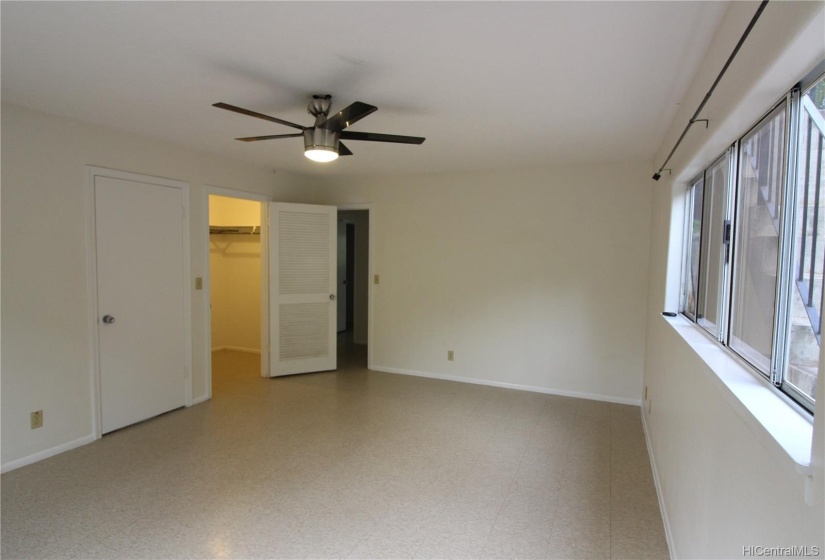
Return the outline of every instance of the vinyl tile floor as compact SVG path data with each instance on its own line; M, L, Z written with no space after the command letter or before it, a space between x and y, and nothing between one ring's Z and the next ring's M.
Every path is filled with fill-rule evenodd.
M366 370L364 349L343 342L338 371L270 379L260 378L258 356L222 351L213 356L213 400L187 409L180 409L111 434L90 444L2 475L2 558L170 559L201 558L396 558L421 559L668 558L668 551L637 407L370 371Z

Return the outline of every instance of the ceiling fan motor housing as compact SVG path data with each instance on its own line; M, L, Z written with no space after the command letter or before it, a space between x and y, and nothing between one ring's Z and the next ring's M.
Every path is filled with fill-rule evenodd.
M337 153L339 152L339 133L317 126L312 128L308 128L303 131L305 150L318 150L331 151Z
M331 95L314 95L307 108L308 113L315 117L323 116L326 117L329 113L331 105Z

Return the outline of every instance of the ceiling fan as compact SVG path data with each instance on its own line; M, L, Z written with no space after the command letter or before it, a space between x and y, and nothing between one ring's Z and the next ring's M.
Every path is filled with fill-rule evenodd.
M314 126L308 127L221 102L212 105L215 107L273 122L301 130L299 133L237 138L237 140L248 142L284 138L303 137L305 146L305 156L317 162L328 162L353 153L339 140L351 140L413 144L422 144L426 138L375 133L347 131L347 127L376 111L377 107L357 101L332 116L328 117L331 104L331 95L314 95L306 110L316 118Z

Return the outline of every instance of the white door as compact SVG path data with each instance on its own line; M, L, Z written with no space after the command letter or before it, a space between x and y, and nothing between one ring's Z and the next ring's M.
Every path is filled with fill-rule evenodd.
M94 180L95 238L97 271L98 329L102 433L109 432L182 406L185 402L186 362L186 336L184 294L184 192L181 188L96 176Z
M337 331L341 332L346 330L347 316L346 317L347 294L346 286L347 270L347 225L342 221L338 221L337 226L337 303Z
M269 203L270 329L270 375L275 376L331 370L336 369L337 350L336 345L337 308L336 295L337 274L336 269L337 207L279 203Z

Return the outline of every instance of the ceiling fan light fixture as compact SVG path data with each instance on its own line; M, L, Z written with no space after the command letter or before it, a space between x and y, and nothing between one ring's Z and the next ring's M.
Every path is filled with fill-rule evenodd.
M313 146L305 149L304 155L315 162L324 163L330 162L336 160L339 156L338 152L331 148L319 146Z
M338 143L338 133L316 126L316 127L305 129L303 133L304 137L305 151L305 156L310 159L317 162L324 163L333 161L338 158L339 154Z
M300 130L300 133L270 135L235 138L239 141L250 142L286 138L303 137L306 157L316 162L325 163L336 160L340 156L350 156L354 154L340 139L351 140L408 144L422 144L426 138L418 137L350 131L345 129L376 111L377 107L358 101L351 104L331 117L328 117L331 103L331 95L314 95L307 109L315 118L315 126L308 127L222 102L213 104L214 107L265 120Z

